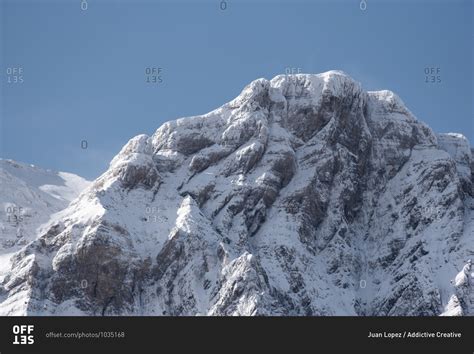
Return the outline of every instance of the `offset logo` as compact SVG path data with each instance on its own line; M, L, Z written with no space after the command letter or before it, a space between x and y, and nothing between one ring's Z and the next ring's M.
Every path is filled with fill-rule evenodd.
M34 325L14 325L12 330L13 330L14 337L13 344L25 344L27 345L34 344L34 337L33 333L34 329Z

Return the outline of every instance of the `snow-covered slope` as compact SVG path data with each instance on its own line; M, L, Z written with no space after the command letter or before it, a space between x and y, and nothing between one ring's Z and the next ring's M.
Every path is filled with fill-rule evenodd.
M8 249L16 245L24 245L35 237L37 227L48 221L51 215L63 209L91 183L78 176L70 173L45 170L38 167L9 160L0 159L0 202L1 210L0 227L2 234L0 241L0 250Z
M71 200L77 197L81 191L91 183L73 174L42 169L38 167L9 160L0 159L0 282L10 268L10 261L11 255L36 238L41 232L41 226L50 221L54 214L67 207Z
M417 120L397 95L389 91L365 92L360 85L342 72L334 71L316 75L300 74L257 80L248 85L236 99L205 115L185 118L163 124L152 136L140 135L130 140L113 160L107 172L52 220L37 239L12 256L12 267L1 284L0 313L10 315L98 315L409 315L472 314L472 284L469 261L474 253L474 231L472 193L472 155L465 138L435 135L425 124ZM459 281L461 270L468 280Z

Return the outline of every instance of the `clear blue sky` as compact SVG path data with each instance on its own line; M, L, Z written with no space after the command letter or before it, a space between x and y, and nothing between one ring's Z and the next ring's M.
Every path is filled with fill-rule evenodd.
M1 134L0 157L32 163L47 168L77 173L93 179L106 169L110 160L130 138L141 133L151 134L165 121L185 116L205 113L234 98L248 82L260 77L270 78L285 72L285 67L300 67L305 73L317 73L333 69L344 70L369 90L390 89L398 93L412 112L438 132L462 132L474 144L473 55L473 2L469 0L394 1L384 0L366 0L367 8L361 12L358 0L336 1L248 1L228 0L225 12L219 9L220 0L198 1L88 0L88 9L82 12L79 0L1 0ZM145 83L144 69L150 66L163 67L163 83L155 86ZM6 67L23 67L24 84L6 84ZM440 84L425 84L424 67L440 67ZM81 149L81 140L88 140L88 149Z

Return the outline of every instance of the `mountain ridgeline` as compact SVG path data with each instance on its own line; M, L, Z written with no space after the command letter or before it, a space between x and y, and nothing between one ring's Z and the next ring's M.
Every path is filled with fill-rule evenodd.
M271 80L259 79L249 84L236 99L205 115L179 119L165 123L151 136L141 135L131 139L111 162L109 169L82 192L30 242L9 258L8 270L0 283L0 315L282 315L313 316L356 315L395 316L467 315L474 314L474 281L470 263L474 252L473 158L469 142L460 134L436 134L425 124L414 117L397 95L389 91L365 92L361 85L340 71L332 71L320 74L279 75Z

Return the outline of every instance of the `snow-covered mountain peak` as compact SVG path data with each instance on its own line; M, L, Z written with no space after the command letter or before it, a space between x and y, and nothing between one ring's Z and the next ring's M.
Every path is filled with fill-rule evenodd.
M385 117L387 112L392 113L396 113L392 116L400 121L417 121L416 117L411 113L405 105L401 98L395 93L389 90L382 90L378 91L368 91L368 94L373 107L378 112L380 116Z
M109 168L32 242L13 258L12 269L0 284L0 313L25 314L250 315L429 315L470 313L472 280L457 287L452 283L473 255L474 222L471 198L462 185L472 183L472 166L464 163L465 145L437 138L431 129L412 115L398 97L390 91L365 92L360 85L342 72L333 71L321 74L280 75L271 80L259 79L249 84L236 99L206 114L168 122L159 127L152 136L140 135L130 140L113 160ZM15 306L24 296L28 299L28 306ZM459 164L469 169L470 175L459 173Z
M135 137L130 140L113 159L110 164L110 168L115 170L119 169L125 165L130 164L136 165L136 166L146 164L151 162L151 158L153 149L149 135L142 134Z
M474 161L470 144L467 138L461 134L455 133L443 133L437 135L438 145L439 148L447 152L453 159L456 164L457 171L461 180L464 191L469 195L474 196L474 186L472 182L473 174L472 168Z
M405 105L398 95L392 91L388 90L381 90L377 91L368 91L368 95L375 97L379 100L384 102L388 105L392 106L393 107L405 107Z
M342 71L334 70L319 74L285 74L277 76L270 81L269 89L280 93L285 97L310 99L314 102L318 101L323 95L339 97L349 95L356 95L362 93L362 89L360 84ZM272 96L278 97L278 93Z
M31 164L27 164L7 159L0 159L0 170L3 178L14 179L20 183L39 190L52 197L64 201L69 202L77 196L90 183L84 179L71 173L61 172L56 172L48 169L44 169Z
M471 164L472 156L471 147L469 142L467 138L463 135L458 133L442 133L438 135L438 144L440 148L446 151L459 163L467 165Z

